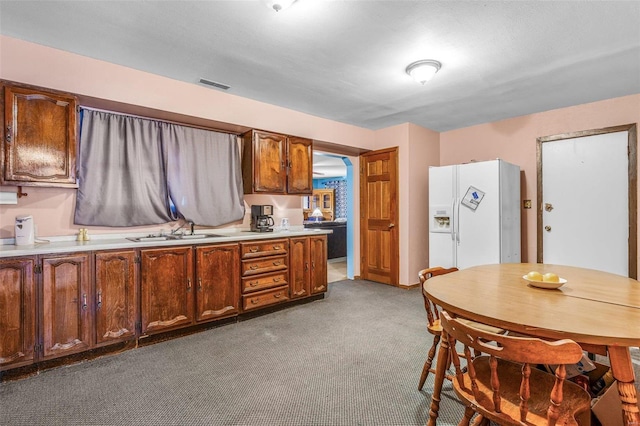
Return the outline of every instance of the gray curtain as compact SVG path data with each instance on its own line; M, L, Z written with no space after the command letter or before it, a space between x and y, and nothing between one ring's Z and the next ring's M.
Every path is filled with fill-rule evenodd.
M159 224L175 220L171 216L162 148L160 142L158 122L122 115L84 109L82 115L81 136L78 163L78 175L79 187L77 191L74 223L84 225L96 225L120 227Z
M216 226L242 219L244 211L240 154L236 136L136 117L84 109L82 115L78 174L79 186L76 199L75 223L84 225L123 226L153 225L175 220L179 217L194 221L197 225ZM174 202L176 213L170 211L170 198Z
M170 196L178 212L184 219L191 220L199 225L216 226L240 220L244 217L244 207L240 152L237 142L237 136L177 125L163 123L162 138L167 167L167 177Z

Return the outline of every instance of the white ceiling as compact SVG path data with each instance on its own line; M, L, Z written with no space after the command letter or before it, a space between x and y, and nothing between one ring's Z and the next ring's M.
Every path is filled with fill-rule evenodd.
M438 132L552 109L632 94L640 93L640 1L431 1L299 0L288 10L276 13L258 1L4 1L0 1L0 33L13 37L197 84L201 77L231 86L228 93L375 130L408 121ZM443 66L432 82L420 87L403 72L407 64L420 59L437 59Z

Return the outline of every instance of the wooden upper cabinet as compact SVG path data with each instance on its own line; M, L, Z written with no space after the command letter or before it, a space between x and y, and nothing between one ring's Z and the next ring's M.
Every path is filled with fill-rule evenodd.
M313 162L312 149L312 140L298 137L288 137L288 163L287 192L290 194L310 194L313 188L312 175Z
M6 84L4 88L4 115L2 160L3 170L0 183L10 185L50 186L77 187L76 182L76 108L77 102L74 96L56 92Z
M243 172L244 190L245 194L258 193L281 194L310 194L312 190L312 140L261 131L253 130L243 134Z
M134 338L136 334L137 294L137 269L135 263L136 255L134 250L129 251L107 252L99 252L95 254L95 292L94 296L95 316L95 343L99 346Z
M34 277L34 270L35 262L34 258L19 258L15 259L0 259L0 371L31 363L34 359L34 348L36 336L36 307Z
M46 257L42 258L42 310L43 314L41 326L43 334L43 358L47 359L82 351L90 349L91 345L90 329L91 313L91 288L90 284L91 280L89 254L83 253Z

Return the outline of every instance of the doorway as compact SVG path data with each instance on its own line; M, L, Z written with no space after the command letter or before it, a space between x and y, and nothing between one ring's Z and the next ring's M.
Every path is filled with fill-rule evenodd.
M633 278L637 278L637 159L636 150L637 140L635 124L537 138L538 191L537 244L537 262L561 264L601 270Z

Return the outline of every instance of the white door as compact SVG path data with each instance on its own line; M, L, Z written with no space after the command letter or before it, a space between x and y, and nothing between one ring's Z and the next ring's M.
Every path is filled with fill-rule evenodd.
M630 160L635 167L635 159L630 158L629 151L635 156L635 143L630 147L629 131L618 131L552 140L538 139L539 158L538 235L538 262L568 265L600 270L626 276L636 276L635 265L630 272L630 255L635 257L635 235L631 235L634 244L630 244L630 213L635 216L636 206L630 204L630 184L629 169Z

